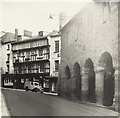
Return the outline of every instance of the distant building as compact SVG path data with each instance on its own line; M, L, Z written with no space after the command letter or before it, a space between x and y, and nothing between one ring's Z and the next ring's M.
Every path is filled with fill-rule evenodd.
M51 91L55 92L56 90L57 83L58 77L59 62L60 57L58 55L60 51L60 36L59 34L55 35L52 34L43 36L43 35L42 31L37 37L32 37L28 39L22 40L12 43L13 58L14 72L14 87L17 88L23 88L24 83L27 79L35 81L39 81L40 85L41 84L45 91L47 91L51 92ZM52 46L55 46L55 48L57 52L56 53ZM57 41L57 43L55 42L53 41ZM59 38L56 38L57 37Z
M119 3L117 1L116 3L112 2L92 2L88 4L82 9L81 9L79 13L74 17L62 28L61 29L61 62L59 74L59 95L62 96L72 98L76 98L83 101L95 102L106 106L112 106L116 109L118 109L118 74L119 70L118 61L118 48L119 44L118 35L118 18L120 7Z
M15 36L15 34L7 32L1 37L1 75L3 79L4 77L4 81L2 81L2 85L14 86L13 85L12 79L13 77L14 71L13 62L12 47L11 43L15 42L16 41Z
M25 30L24 36L18 34L18 29L15 29L15 33L14 34L9 32L2 32L5 33L2 37L1 35L1 69L2 81L3 79L2 84L2 86L11 87L13 86L14 70L13 59L12 44L14 42L16 42L20 40L23 40L23 38L25 39L29 38L31 35L31 32L29 33L29 31ZM30 35L29 37L28 33L29 35L30 33Z

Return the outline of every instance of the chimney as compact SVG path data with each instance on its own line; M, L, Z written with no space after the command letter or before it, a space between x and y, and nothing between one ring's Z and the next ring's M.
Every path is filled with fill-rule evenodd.
M39 31L38 34L38 36L42 37L44 32L45 31Z
M18 29L15 29L15 39L19 38L18 37Z
M66 21L66 14L63 12L62 11L59 15L59 29L60 29L65 25Z

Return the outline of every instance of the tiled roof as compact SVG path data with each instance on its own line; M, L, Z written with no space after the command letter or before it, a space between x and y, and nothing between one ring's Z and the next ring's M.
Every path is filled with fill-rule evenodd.
M15 36L15 34L7 32L8 33L6 33L1 37L1 41L2 43L6 43L16 41Z

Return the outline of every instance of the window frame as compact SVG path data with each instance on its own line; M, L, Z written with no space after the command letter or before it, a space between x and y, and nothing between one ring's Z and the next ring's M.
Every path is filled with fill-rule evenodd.
M58 53L59 51L59 40L56 40L55 43L55 53Z
M59 60L56 60L54 61L55 65L55 72L58 72L59 70Z

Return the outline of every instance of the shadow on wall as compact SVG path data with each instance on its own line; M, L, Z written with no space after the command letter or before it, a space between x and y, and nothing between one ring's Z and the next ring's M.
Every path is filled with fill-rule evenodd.
M104 89L103 94L103 105L107 106L111 106L113 104L114 92L114 87L115 89L114 85L115 87L114 78L114 73L115 71L113 67L112 56L111 57L110 53L106 52L104 52L101 56L99 60L99 65L104 68L104 87L103 91Z

